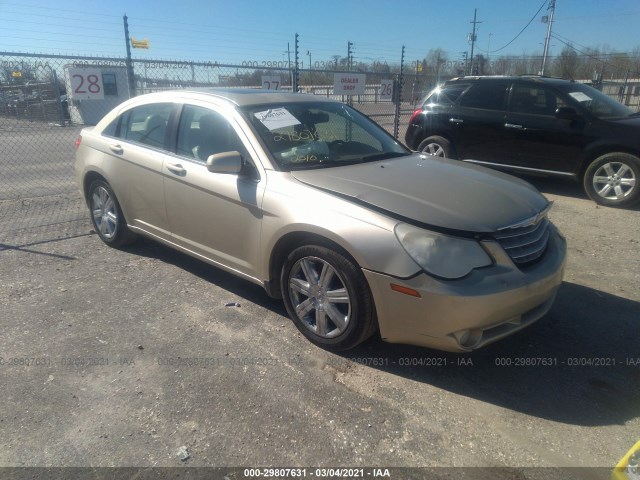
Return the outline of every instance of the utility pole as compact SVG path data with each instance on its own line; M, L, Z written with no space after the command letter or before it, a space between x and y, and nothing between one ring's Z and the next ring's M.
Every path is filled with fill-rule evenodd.
M477 9L474 9L474 19L469 23L473 23L473 27L471 36L470 41L471 39L471 43L470 66L471 64L470 70L470 74L473 75L474 47L477 38L476 35L476 25L483 22L477 20Z
M292 67L291 58L290 44L291 43L287 42L287 47L288 63L288 67L290 71L290 78L292 89L293 92L294 78L294 71Z
M403 44L402 49L400 65L400 73L397 81L397 85L394 85L395 106L394 127L394 138L398 139L399 130L399 126L400 114L402 98L402 91L404 80L404 67L405 47Z
M126 65L127 75L129 87L129 93L130 97L135 97L135 81L132 61L131 57L130 38L128 26L128 19L126 13L123 17L124 24L124 28L126 47Z
M549 5L550 14L548 20L548 24L546 36L545 40L543 56L541 69L540 71L540 75L544 75L547 57L549 48L550 38L552 30L552 25L554 16L555 6L555 0L550 0L550 7Z
M352 55L352 51L353 43L350 41L348 41L347 69L349 71L353 70L352 69L352 62L353 64Z
M293 84L292 88L293 92L298 93L299 91L299 37L298 33L295 34L294 51L294 59L295 63L294 68Z

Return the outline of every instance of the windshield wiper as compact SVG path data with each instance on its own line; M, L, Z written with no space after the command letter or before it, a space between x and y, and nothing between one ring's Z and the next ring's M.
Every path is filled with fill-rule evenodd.
M287 165L290 171L299 170L308 170L315 169L332 167L342 165L342 162L328 161L322 161L324 162L311 163L307 162L293 163Z
M388 159L406 156L410 155L410 153L398 152L383 152L364 156L361 160L363 163L372 161Z

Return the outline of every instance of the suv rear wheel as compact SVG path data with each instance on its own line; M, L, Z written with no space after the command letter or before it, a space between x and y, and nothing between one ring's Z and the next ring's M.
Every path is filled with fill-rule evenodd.
M440 157L444 157L451 158L451 146L450 142L446 139L440 136L430 136L421 142L418 147L418 151Z
M640 159L633 155L621 152L615 152L603 155L597 158L588 166L583 179L584 188L589 197L599 204L614 207L627 207L640 200Z

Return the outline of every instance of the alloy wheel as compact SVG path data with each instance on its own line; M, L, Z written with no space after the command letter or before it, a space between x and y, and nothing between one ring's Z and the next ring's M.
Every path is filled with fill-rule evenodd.
M424 147L422 151L425 153L436 156L441 157L445 157L445 152L441 145L440 145L436 143L429 143Z
M631 194L636 186L636 177L633 169L625 163L619 162L608 162L599 167L592 178L593 187L596 193L603 198L609 200L622 200Z
M114 237L118 224L118 216L116 204L106 188L99 186L92 191L91 210L95 224L101 236L106 239L110 239Z
M291 302L297 316L306 328L317 335L324 338L334 338L344 333L349 324L351 316L351 300L344 281L334 267L324 260L316 257L304 257L297 261L291 270L288 285Z

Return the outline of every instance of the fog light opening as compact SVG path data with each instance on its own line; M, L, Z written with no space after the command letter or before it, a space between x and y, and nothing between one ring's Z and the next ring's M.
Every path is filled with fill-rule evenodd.
M461 347L470 349L475 347L481 342L483 335L483 331L480 329L472 329L470 330L465 330L454 333L455 338Z

